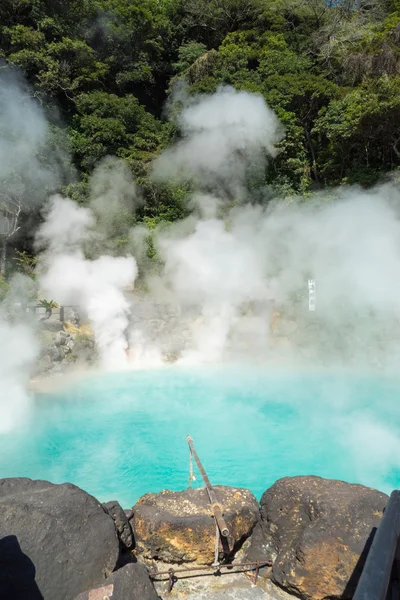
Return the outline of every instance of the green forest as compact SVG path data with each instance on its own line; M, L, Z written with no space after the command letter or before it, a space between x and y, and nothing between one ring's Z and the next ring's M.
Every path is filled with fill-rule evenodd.
M371 186L397 169L400 163L400 0L2 0L0 6L0 70L16 69L23 74L36 101L44 108L51 123L54 147L63 148L58 160L64 163L58 189L80 203L85 203L91 173L97 164L109 154L125 160L141 190L144 201L132 219L154 224L162 220L173 221L185 216L187 209L185 201L191 183L175 185L157 182L150 177L152 160L180 134L177 126L166 115L165 106L177 86L185 84L189 94L212 93L223 83L240 90L261 93L285 127L285 136L278 146L278 154L251 185L255 188L268 186L277 195L307 194L332 186L358 184L364 187ZM30 247L19 239L20 251Z

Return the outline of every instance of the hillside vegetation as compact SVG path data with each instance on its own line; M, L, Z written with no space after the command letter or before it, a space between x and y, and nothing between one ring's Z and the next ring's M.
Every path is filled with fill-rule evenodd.
M125 159L140 187L143 201L135 215L128 216L128 221L144 220L148 223L178 219L186 214L185 198L189 184L169 185L154 181L149 177L151 160L180 134L173 120L167 120L164 109L167 99L185 82L187 93L211 93L221 84L229 84L237 89L261 93L285 127L286 133L275 159L249 182L250 189L263 189L267 185L284 196L342 184L372 185L389 172L398 168L400 159L400 0L68 0L2 0L0 4L0 54L3 72L12 66L23 73L30 86L30 92L45 109L51 123L61 176L55 187L82 203L86 201L89 178L96 164L109 154ZM30 248L27 234L18 244L20 250Z

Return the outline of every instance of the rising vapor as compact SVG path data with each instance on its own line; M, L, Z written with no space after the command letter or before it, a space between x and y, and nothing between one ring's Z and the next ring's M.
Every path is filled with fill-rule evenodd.
M132 286L137 274L136 262L132 256L118 257L104 255L92 260L85 258L84 248L97 238L96 219L91 209L78 206L73 200L56 196L51 199L47 208L45 220L37 233L37 246L43 249L39 262L41 288L47 297L56 297L63 305L79 305L91 324L103 368L122 368L126 362L127 340L124 332L128 326L129 304L124 295L124 288Z

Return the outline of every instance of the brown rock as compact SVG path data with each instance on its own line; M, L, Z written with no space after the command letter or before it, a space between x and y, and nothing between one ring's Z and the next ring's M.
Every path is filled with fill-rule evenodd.
M353 594L372 539L388 500L386 495L376 490L359 485L354 485L339 481L310 476L280 479L262 495L261 503L262 528L265 536L261 542L255 538L255 545L259 545L258 560L262 552L274 559L272 580L288 591L308 600L321 600L325 598L351 598ZM253 558L257 553L254 546L251 550Z
M214 560L215 542L215 522L211 512L207 493L205 487L178 492L164 491L159 494L148 494L142 497L135 506L133 520L137 550L146 557L172 563L195 562L202 564L212 564ZM215 486L215 493L224 510L224 517L231 533L228 538L229 554L233 554L250 534L259 517L259 509L257 501L251 492L245 489ZM225 555L220 544L220 556Z

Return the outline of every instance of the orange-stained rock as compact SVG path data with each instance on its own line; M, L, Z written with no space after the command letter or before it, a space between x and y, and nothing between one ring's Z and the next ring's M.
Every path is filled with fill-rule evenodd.
M351 598L376 528L389 498L377 490L353 484L311 476L280 479L264 493L261 500L261 524L257 526L246 556L247 560L260 560L264 556L273 560L272 580L287 591L308 600L320 600L330 598Z
M205 564L212 564L214 560L215 542L215 524L205 487L178 492L164 491L159 494L147 494L140 499L133 509L133 518L131 522L134 526L136 547L145 557L173 563L194 562ZM228 541L230 554L236 551L250 534L259 518L259 506L253 494L247 489L215 486L216 497L224 510L224 518L230 530ZM220 556L223 557L223 550L220 545Z

